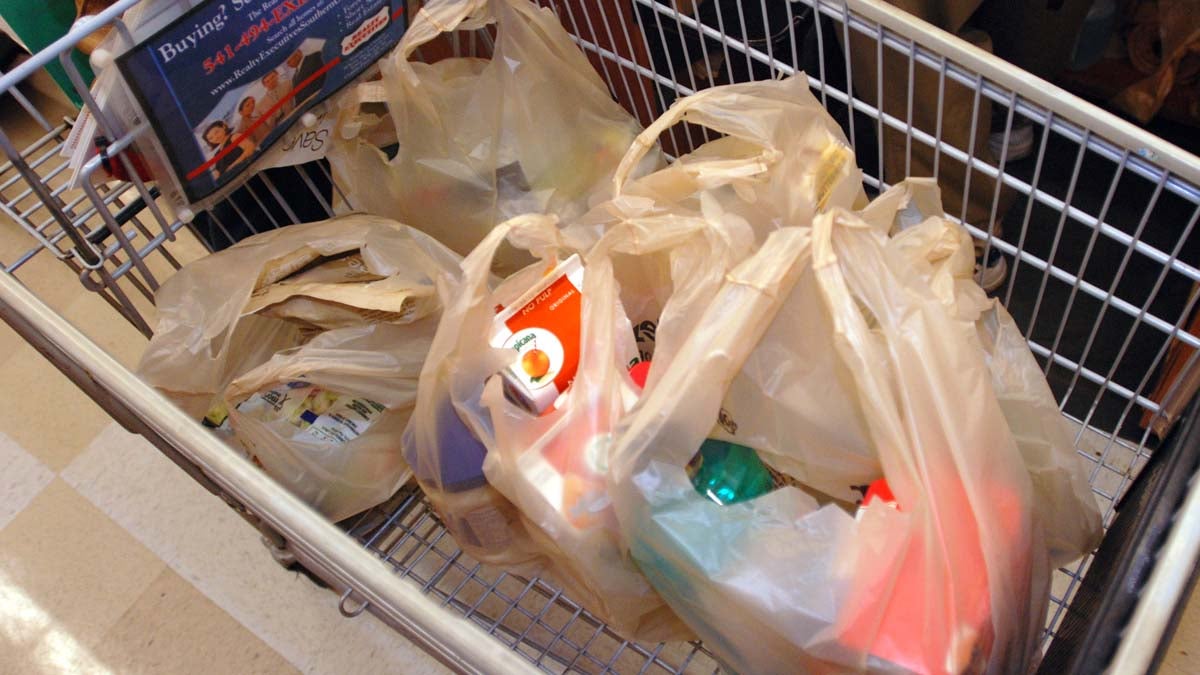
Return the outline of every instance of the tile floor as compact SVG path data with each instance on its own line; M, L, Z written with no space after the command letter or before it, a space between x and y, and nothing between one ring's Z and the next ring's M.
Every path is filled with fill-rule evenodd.
M0 324L0 389L15 392L0 407L0 673L277 673L444 672L444 668L368 614L349 621L338 614L335 595L276 565L251 529L223 503L204 491L144 440L125 431L9 329ZM21 269L20 279L122 362L134 364L145 339L94 294L87 293L64 265L43 254ZM1191 601L1161 670L1169 675L1200 672L1200 602ZM0 260L8 260L28 247L31 240L10 221L0 220ZM202 254L198 242L184 235L174 248L183 262ZM154 271L166 275L160 260Z

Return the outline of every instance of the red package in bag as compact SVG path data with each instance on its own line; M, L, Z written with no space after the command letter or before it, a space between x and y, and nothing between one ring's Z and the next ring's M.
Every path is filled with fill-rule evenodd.
M724 664L739 672L841 672L990 673L1024 672L1034 659L1049 591L1050 558L1030 476L996 394L974 323L961 319L930 287L913 258L888 249L886 238L853 213L837 210L815 217L811 226L778 229L757 252L733 270L670 367L655 371L659 379L622 421L608 458L614 507L632 556L658 591ZM685 468L728 398L727 388L746 368L754 368L765 393L777 397L806 381L811 422L832 435L858 423L871 444L886 482L873 485L868 503L855 514L789 485L742 502L720 506L695 493ZM792 444L762 455L775 470L787 459L815 474L833 468L835 453L805 453L804 436L792 436ZM843 383L859 415L839 417L826 402ZM788 340L824 338L825 349L787 353ZM846 379L805 380L795 375L830 365Z
M950 526L960 534L935 543L917 531L885 555L860 560L855 569L848 607L860 609L847 611L840 629L841 643L857 651L869 652L871 657L918 673L942 673L983 672L995 638L991 625L991 612L986 560L980 545L978 528L967 505L967 494L961 488L953 498L965 506ZM903 511L884 478L870 484L859 513L860 521L873 509ZM944 583L955 602L944 614L949 626L933 631L922 618L939 615L929 606L928 587ZM997 508L1005 533L1017 540L1020 524L1019 502L999 492L988 496ZM930 556L928 548L938 546L937 556ZM870 536L871 525L866 523L864 536ZM879 603L886 603L881 613Z

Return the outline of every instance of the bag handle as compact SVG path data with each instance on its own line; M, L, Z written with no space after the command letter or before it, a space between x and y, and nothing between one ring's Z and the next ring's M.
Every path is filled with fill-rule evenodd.
M710 239L713 256L718 256L726 267L731 267L750 253L754 243L754 234L751 225L736 214L725 212L711 195L700 193L700 214L665 212L641 202L613 203L610 207L616 210L610 215L614 221L587 252L585 261L606 257L616 253L638 256L650 254L682 245L691 238L702 235ZM574 226L568 226L565 231L571 234Z
M496 21L490 12L483 14L492 0L432 0L423 4L413 17L400 41L395 48L381 64L392 63L410 83L416 83L416 75L409 64L409 59L416 50L444 33L462 29L472 29L481 28ZM357 136L362 126L356 111L365 103L383 103L387 101L387 87L383 81L364 81L349 87L338 98L338 103L341 134L347 141Z
M903 439L905 434L892 397L885 395L894 391L892 384L886 380L888 356L880 349L860 307L870 308L875 304L851 288L852 284L843 272L849 262L838 257L834 228L860 228L870 233L871 225L842 211L836 211L815 217L812 224L812 262L817 283L833 322L836 349L857 382L863 408L871 411L875 426L881 427L889 442L880 444L881 459L886 467L901 468L894 463L899 462L904 469L887 473L893 492L904 491L900 498L911 497L914 489L925 491L912 483L913 479L923 475L913 457L905 451L904 443L894 444L890 439ZM857 264L881 262L872 254L867 261L855 260ZM884 275L890 278L880 283L892 283L891 275ZM870 265L880 269L884 265Z
M606 92L606 88L581 51L564 34L560 39L553 34L554 30L563 31L557 19L548 8L542 8L530 0L428 0L415 14L396 48L380 64L386 79L389 71L414 88L420 81L411 63L411 58L418 48L445 33L461 30L475 30L494 24L498 25L497 44L503 41L505 33L495 3L502 3L524 21L543 46L561 61L568 62L575 61L575 70L594 78L593 85ZM384 103L388 101L388 89L385 82L361 82L350 88L339 99L341 126L341 134L346 141L355 138L361 127L353 113L364 103ZM409 93L419 106L423 102L420 95ZM431 117L437 114L432 110L428 110Z
M397 46L381 64L392 62L410 83L416 83L416 76L408 62L412 54L421 46L431 41L443 33L465 28L480 28L494 22L494 18L480 19L476 22L467 22L471 16L479 16L491 0L432 0L423 4L413 18ZM387 87L382 81L365 81L349 87L337 99L340 133L346 141L355 138L361 129L357 111L365 103L382 103L387 101Z
M1023 620L1033 609L1028 605L1031 566L1041 564L1044 551L1032 511L1033 487L992 386L990 375L974 336L974 326L954 318L905 257L887 248L872 232L873 226L844 210L836 209L813 218L814 266L818 287L834 322L834 348L852 373L887 480L902 510L913 515L913 525L926 535L926 565L938 572L930 578L944 579L945 610L925 608L926 618L946 623L968 621L979 593L978 569L986 570L985 592L995 632L991 659L1011 648L1023 649ZM861 574L879 564L868 556L855 563ZM878 596L877 602L896 602L896 597ZM920 545L910 536L905 546Z
M465 351L461 348L467 341L490 335L492 313L486 309L491 279L491 262L503 242L510 237L519 241L520 246L539 253L556 248L559 240L556 215L527 214L516 217L495 226L461 263L462 275L456 279L444 277L437 280L440 297L449 299L443 307L443 314L420 374L414 418L430 419L442 398L453 398L457 388L454 370L464 368L474 371L490 356L474 348ZM435 429L424 425L417 425L413 433L414 451L418 456L435 457L439 441ZM463 422L488 447L491 443L489 430L478 425L473 418L464 417ZM464 366L464 361L472 362L470 366Z
M620 196L632 173L649 151L657 145L659 137L675 124L685 119L715 131L751 141L763 149L759 154L750 158L727 160L711 160L690 165L688 169L704 186L713 187L761 175L777 162L782 153L773 147L771 139L752 126L746 126L744 118L728 113L753 109L768 109L762 98L741 93L739 85L709 88L675 101L668 110L638 135L616 169L613 179L614 195Z
M812 227L814 268L818 286L834 323L834 346L857 382L863 408L872 412L869 418L889 483L902 503L923 494L926 500L937 502L937 475L988 476L990 481L1024 491L1021 503L1029 503L1027 477L990 384L991 378L980 350L972 342L975 326L955 318L908 258L874 237L873 226L847 211L837 209L815 217ZM997 446L990 450L967 446L967 430L987 429L993 423ZM942 400L970 404L970 414L951 422L946 419L955 415L940 408ZM932 359L923 357L934 344L940 356ZM880 335L886 336L888 345L880 344ZM927 420L915 425L912 417ZM867 312L875 325L868 325ZM1003 447L1007 435L1009 448Z
M550 9L541 7L532 0L429 0L419 10L391 56L390 63L410 82L416 82L416 75L409 62L416 49L443 34L460 30L477 30L492 24L498 24L498 43L502 40L503 27L495 4L500 4L520 17L540 39L547 48L561 56L563 60L582 60L588 71L592 70L579 48L570 40L557 38L547 33L547 15L551 24L550 29L564 30ZM596 82L603 86L596 74Z
M808 90L807 80L801 73L783 80L749 82L710 88L679 100L637 137L616 171L613 181L615 195L620 195L635 168L661 134L679 121L688 121L756 146L760 151L753 156L734 159L703 159L674 165L670 170L687 172L697 184L697 191L729 184L747 201L752 202L758 197L747 189L749 182L762 182L767 171L777 169L790 183L770 186L770 199L776 200L791 220L807 221L827 204L849 204L865 200L853 155L842 132ZM800 185L790 184L793 177Z
M398 65L407 63L417 48L432 41L442 34L454 31L481 28L494 22L494 16L487 10L492 0L431 0L423 5L412 20L408 28L392 54L392 61Z

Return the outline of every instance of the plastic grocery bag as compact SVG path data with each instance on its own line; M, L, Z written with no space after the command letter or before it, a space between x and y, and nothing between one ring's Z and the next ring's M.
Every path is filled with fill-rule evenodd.
M234 437L264 470L335 523L389 499L410 475L400 449L401 437L415 403L417 380L437 324L433 317L405 325L371 325L327 331L301 347L277 353L270 360L233 381L223 394Z
M631 638L650 640L690 638L633 566L623 547L605 479L607 471L606 455L610 429L637 399L626 372L633 363L650 359L646 388L653 388L656 369L670 368L673 357L733 265L748 253L753 240L748 224L736 218L705 218L667 212L635 214L633 205L624 205L623 215L586 254L582 313L580 366L564 403L535 419L508 402L494 383L482 395L495 431L494 447L484 465L489 481L523 510L553 562L551 575L568 579L575 598ZM562 488L548 490L561 476ZM549 470L559 460L564 471Z
M1063 417L1041 369L1029 349L1028 343L1010 315L999 302L993 301L991 307L980 315L977 326L991 375L993 387L1032 481L1036 511L1045 533L1050 559L1054 566L1061 567L1091 552L1099 545L1103 532L1101 513L1097 499L1089 486L1087 462L1078 456Z
M154 333L137 369L140 376L198 419L205 415L227 385L236 377L269 360L276 352L300 345L325 328L383 323L408 323L436 314L441 308L433 283L440 275L458 273L459 258L426 234L380 217L355 215L268 231L246 239L232 247L193 262L172 276L156 293L157 320Z
M684 204L697 211L699 194L707 194L728 211L741 215L754 227L760 244L772 230L789 225L807 225L816 214L831 207L860 207L866 204L861 172L855 165L853 152L837 124L809 91L807 79L802 73L780 80L757 81L709 88L679 100L636 138L634 145L621 161L614 177L614 194L622 194L622 187L642 164L645 153L656 145L658 137L677 123L685 122L705 127L721 135L673 162L667 167L643 176L624 187L624 194L649 197L663 204Z
M641 126L612 99L607 88L551 10L526 0L429 0L416 15L397 48L381 62L382 83L371 83L345 96L340 105L355 108L363 101L385 99L398 146L392 159L359 137L337 141L329 155L336 181L355 209L396 218L430 233L465 256L497 222L525 213L553 213L568 219L583 214L592 199L606 196L607 181ZM496 25L492 59L450 58L431 64L409 61L415 51L444 32L481 28ZM529 256L507 247L496 260L497 269L507 274L532 261ZM350 112L355 124L343 124L343 130L360 123L361 116ZM646 163L650 167L657 158L657 152Z
M159 289L157 328L138 369L141 376L197 418L221 429L272 476L336 522L387 499L406 478L400 440L415 400L416 382L441 312L434 281L458 274L459 257L423 233L383 218L351 216L265 232L186 266Z
M840 128L810 92L803 74L776 81L751 82L710 88L679 100L641 134L614 174L614 192L697 210L701 196L727 213L740 215L752 226L759 244L778 227L810 224L815 215L834 206L851 207L866 205L861 174ZM714 440L744 442L760 451L775 453L774 464L805 484L849 503L862 496L861 488L880 475L880 467L864 428L845 373L834 358L809 363L795 356L828 352L826 330L800 331L797 326L830 319L819 310L810 285L795 310L780 316L763 342L771 345L756 352L737 376L720 411L721 427L714 432ZM680 121L704 126L722 135L664 168L626 184L627 177L659 135ZM783 447L794 448L796 438L804 438L803 453L784 453Z
M967 230L943 217L938 186L932 179L908 179L877 198L862 215L882 233L893 232L885 245L909 259L944 304L961 320L974 324L992 379L992 386L1030 475L1034 491L1036 513L1043 526L1052 564L1063 566L1096 548L1103 532L1099 508L1087 481L1088 463L1078 456L1049 385L1012 317L998 301L987 297L974 280L974 248Z
M974 252L968 232L943 217L937 185L932 179L909 179L889 189L860 212L881 243L905 256L916 267L933 291L961 320L977 326L979 342L993 376L993 385L1033 480L1038 511L1047 530L1048 545L1055 564L1064 564L1089 552L1097 544L1101 531L1099 514L1087 483L1086 466L1077 456L1044 378L1008 313L973 281ZM882 471L846 366L826 348L832 318L822 305L814 283L799 284L731 383L721 410L726 426L716 431L714 438L740 442L770 456L769 463L802 483L847 504L861 500L867 487Z
M551 218L526 218L500 225L464 262L464 288L452 294L421 388L441 382L461 419L487 447L482 466L489 484L521 510L521 524L499 540L507 544L523 534L529 542L522 552L539 557L544 574L562 583L571 597L629 637L650 640L691 637L641 575L622 548L607 489L605 457L609 429L637 398L627 369L655 349L647 338L656 334L659 351L653 351L654 365L669 363L670 344L680 344L733 263L748 253L753 237L745 221L684 215L656 206L651 200L637 198L605 205L579 224L559 230ZM526 286L553 267L558 252L582 251L582 280L577 297L578 365L568 389L544 412L532 414L506 396L503 377L491 377L513 360L503 352L489 353L487 336L498 304L507 304L504 285L489 294L486 284L490 258L505 237L538 254L545 262L531 268L538 274L513 277ZM432 475L426 467L445 458L447 449L432 433L414 444L417 453L409 458L419 477ZM514 328L515 345L524 344L522 331L543 343L545 351L572 353L570 329L561 325L556 337L539 328ZM420 402L414 422L418 437L444 422L425 414ZM455 340L443 356L443 336ZM634 325L639 326L642 345L635 342ZM554 295L545 295L546 302L557 303ZM434 485L434 494L446 488Z
M572 250L557 235L557 221L551 216L521 216L496 226L463 262L461 277L445 279L439 283L438 294L447 302L420 377L416 407L404 444L405 455L421 487L462 549L479 561L530 574L537 573L547 563L519 510L488 483L482 467L489 449L485 444L492 436L491 421L479 402L486 379L508 366L502 354L487 347L497 304L509 304L548 270L544 265L533 265L505 280L498 288L492 289L491 261L496 250L511 232L524 228L550 238L523 242L552 259L559 249ZM576 251L592 242L578 242ZM455 374L474 374L475 379Z
M812 228L784 228L770 235L765 245L733 271L671 367L618 427L610 453L610 484L617 514L634 558L660 593L716 654L739 672L879 670L930 672L1019 672L1033 656L1048 593L1049 567L1029 476L991 385L992 380L972 324L957 319L906 257L887 247L877 228L841 209L815 217ZM720 506L696 492L684 468L710 432L730 386L791 303L808 305L814 319L793 328L824 337L824 351L774 363L798 369L832 351L839 363L839 385L852 392L865 433L894 496L894 508L875 500L853 516L836 503L822 503L790 484L747 501ZM759 454L785 474L780 460L808 441L795 434L792 445ZM813 399L815 420L825 402ZM831 414L830 427L844 423L838 414Z

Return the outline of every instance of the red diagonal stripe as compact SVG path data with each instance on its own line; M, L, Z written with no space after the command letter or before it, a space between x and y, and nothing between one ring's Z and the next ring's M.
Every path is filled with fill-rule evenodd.
M240 135L235 137L231 143L218 153L204 163L187 174L186 178L190 181L194 179L210 168L221 159L235 149L242 141L282 107L286 103L292 99L301 90L313 81L323 75L340 62L341 57L339 56L333 59L292 89L279 101L263 114L259 118L252 126Z

